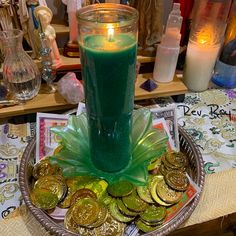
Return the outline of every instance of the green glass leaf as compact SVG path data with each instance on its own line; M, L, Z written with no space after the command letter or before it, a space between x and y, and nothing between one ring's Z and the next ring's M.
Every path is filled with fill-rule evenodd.
M144 185L147 183L148 173L147 167L150 163L150 161L162 156L165 152L168 138L165 133L152 127L152 113L147 109L141 109L133 112L133 127L131 136L132 140L132 158L128 166L121 171L112 173L101 171L94 166L91 160L89 146L88 128L86 114L83 113L77 117L75 116L70 116L66 127L55 127L51 128L52 131L61 137L62 150L54 156L50 157L51 162L55 163L61 167L63 171L63 175L66 177L81 176L93 176L97 178L105 179L107 182L112 183L122 180L127 180L137 185Z
M134 150L139 141L144 135L144 134L148 132L148 130L152 128L152 116L151 112L147 109L139 109L133 113L133 120L132 135L132 145Z

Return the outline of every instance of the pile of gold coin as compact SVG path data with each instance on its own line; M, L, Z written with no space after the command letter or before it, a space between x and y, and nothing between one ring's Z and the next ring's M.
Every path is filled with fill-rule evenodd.
M114 219L109 212L107 206L103 203L97 199L89 198L90 197L85 197L80 199L73 205L69 209L66 214L64 221L65 228L75 233L79 233L81 235L98 235L100 236L105 235L114 236L118 235L119 236L124 234L125 224Z
M188 169L188 161L186 156L181 152L168 152L162 159L161 165L160 167L160 171L164 176L170 171L174 170L178 170L185 173Z
M166 215L166 209L155 202L151 195L150 191L148 186L141 186L135 187L130 183L126 181L122 181L108 186L107 191L113 198L108 207L111 215L115 219L120 222L128 223L134 221L136 225L141 231L145 232L149 232L155 229L160 226L163 222Z
M123 235L125 228L129 223L134 222L138 228L143 232L149 232L154 230L162 225L166 216L166 208L180 202L184 192L188 187L189 181L185 173L188 167L187 158L181 153L167 153L162 159L156 175L150 173L147 186L135 186L131 183L127 181L121 181L110 185L104 180L88 176L79 176L66 179L62 177L60 168L51 165L49 161L45 159L36 164L33 171L33 175L36 180L30 195L32 203L37 207L48 211L53 209L57 206L61 208L69 208L64 219L64 227L70 231L84 235L101 235L112 236Z
M36 181L30 194L30 197L32 202L35 206L46 210L55 208L60 201L66 196L67 192L67 186L64 179L61 174L61 170L58 166L53 166L50 164L48 159L44 159L35 165L33 171L33 177L34 177Z

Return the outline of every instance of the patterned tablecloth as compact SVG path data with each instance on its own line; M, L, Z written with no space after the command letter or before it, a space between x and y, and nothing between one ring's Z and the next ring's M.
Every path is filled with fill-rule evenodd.
M206 174L209 174L236 167L236 90L209 90L202 93L191 93L187 95L183 103L177 104L178 112L178 123L186 129L192 135L202 154L205 164L204 166Z
M202 153L205 164L205 172L209 174L222 171L236 167L236 90L209 90L202 93L191 93L187 94L183 103L177 103L178 117L179 124L185 128L194 138ZM0 125L0 214L0 218L5 218L20 205L23 203L19 189L18 180L18 173L19 165L23 151L31 137L35 135L35 123L25 122L22 124L14 124L7 122Z

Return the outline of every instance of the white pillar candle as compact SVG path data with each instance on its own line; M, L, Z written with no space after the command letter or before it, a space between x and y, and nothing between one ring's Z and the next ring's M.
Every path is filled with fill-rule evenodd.
M209 82L212 76L213 71L214 67L220 48L221 44L212 45L206 44L202 44L199 42L194 42L190 40L188 44L185 63L184 75L183 80L184 78L184 82L188 88L190 90L198 92L206 90L208 87Z

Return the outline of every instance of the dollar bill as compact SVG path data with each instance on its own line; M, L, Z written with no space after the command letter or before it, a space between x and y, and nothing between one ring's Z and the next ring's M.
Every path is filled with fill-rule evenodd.
M174 141L171 136L169 128L165 119L164 118L160 118L158 119L154 119L153 122L153 127L159 129L164 130L166 134L168 137L168 151L174 150L176 149Z
M150 110L153 114L154 118L152 119L159 119L164 118L166 122L171 138L171 144L173 141L173 150L175 151L179 151L179 139L178 128L177 117L177 113L176 106L174 105L169 105L166 107L159 107L151 108Z

